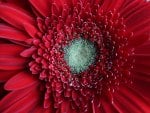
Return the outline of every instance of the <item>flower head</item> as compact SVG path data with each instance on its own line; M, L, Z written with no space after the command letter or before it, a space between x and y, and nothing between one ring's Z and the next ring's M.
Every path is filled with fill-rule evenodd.
M30 0L26 1L16 0L4 0L0 2L0 81L3 84L0 84L2 95L0 94L1 101L0 102L0 112L9 113L23 112L58 113L77 113L124 112L130 112L139 113L148 112L150 103L148 101L150 97L148 93L149 79L149 57L150 44L149 40L150 36L150 11L150 3L143 0L118 0L114 1L104 0Z

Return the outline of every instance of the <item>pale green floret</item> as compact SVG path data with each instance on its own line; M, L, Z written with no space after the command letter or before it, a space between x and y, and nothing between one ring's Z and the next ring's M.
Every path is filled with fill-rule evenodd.
M96 49L93 43L85 39L81 38L77 39L76 39L71 42L69 46L65 47L65 59L67 63L71 69L73 73L78 73L82 72L87 69L88 69L89 66L94 63L96 55Z

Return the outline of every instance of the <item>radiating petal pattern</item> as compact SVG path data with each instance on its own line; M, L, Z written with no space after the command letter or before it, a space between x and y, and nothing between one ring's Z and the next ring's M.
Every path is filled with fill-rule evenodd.
M145 0L61 0L0 0L0 113L149 113L150 109L150 94L149 90L150 86L150 10L150 2Z

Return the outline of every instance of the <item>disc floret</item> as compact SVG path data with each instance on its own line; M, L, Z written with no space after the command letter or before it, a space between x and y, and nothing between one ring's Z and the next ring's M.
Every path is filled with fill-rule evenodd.
M78 73L82 72L87 69L88 69L89 66L94 63L96 55L96 49L93 43L87 40L80 38L79 39L73 40L70 45L65 48L65 59L67 63L71 69L73 73Z

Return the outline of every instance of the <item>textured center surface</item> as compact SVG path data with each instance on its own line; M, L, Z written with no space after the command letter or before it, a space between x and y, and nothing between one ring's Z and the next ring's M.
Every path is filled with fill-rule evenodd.
M80 38L81 39L76 39L71 42L70 45L65 48L65 59L67 63L71 69L73 73L78 73L82 72L87 69L88 69L89 66L93 63L94 63L96 54L96 48L95 48L93 43L87 40Z

